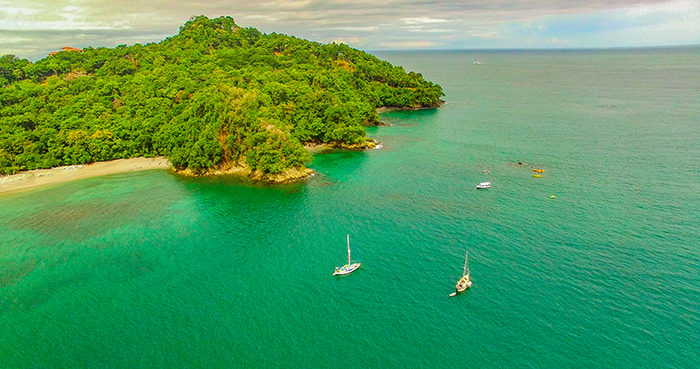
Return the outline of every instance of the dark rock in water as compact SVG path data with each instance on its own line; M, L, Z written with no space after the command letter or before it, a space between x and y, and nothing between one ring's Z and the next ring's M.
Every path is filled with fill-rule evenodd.
M436 103L430 105L410 106L400 107L390 106L386 106L378 108L376 112L381 113L391 111L414 111L432 109L439 108L447 102L439 98Z
M365 122L364 125L369 127L374 126L391 126L391 125L385 122L381 121L376 121L374 122Z

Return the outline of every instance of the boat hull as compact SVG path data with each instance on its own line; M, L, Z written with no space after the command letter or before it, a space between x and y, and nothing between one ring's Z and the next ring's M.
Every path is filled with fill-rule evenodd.
M354 264L344 266L336 269L333 275L347 275L352 273L358 269L360 267L361 263L352 263Z
M459 292L463 292L470 287L471 287L472 283L469 277L465 276L457 283L456 288L456 290L459 294Z

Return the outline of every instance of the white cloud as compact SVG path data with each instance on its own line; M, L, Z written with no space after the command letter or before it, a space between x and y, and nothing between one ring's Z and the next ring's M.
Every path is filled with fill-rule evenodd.
M366 32L370 32L377 31L379 27L375 26L357 27L346 26L342 26L344 27L339 27L327 28L315 29L318 30L324 30L345 31L353 31Z
M438 19L425 17L422 17L418 18L401 18L402 21L407 24L416 24L435 23L439 23L452 22L452 20L442 19Z
M470 36L476 38L491 39L495 39L502 38L504 37L497 32L495 31L469 31L468 34Z
M638 16L646 16L650 14L662 12L663 13L682 13L700 10L700 4L696 1L673 1L668 3L658 4L644 4L629 8L625 13L629 16L635 17Z
M267 15L251 14L253 15L248 15L243 18L246 19L251 19L255 20L256 19L260 19L268 21L275 21L278 19L271 16Z
M72 31L79 30L83 31L96 30L122 30L129 29L132 27L127 23L123 22L119 22L111 24L79 22L76 22L72 20L50 21L14 21L0 20L0 31L20 31L24 30L39 31Z
M282 1L261 2L260 6L261 5L265 7L272 8L281 9L279 8L286 9L296 9L305 7L310 5L311 1L307 0L280 0Z
M30 8L10 7L4 6L0 6L0 13L2 13L6 16L14 16L25 15L29 16L37 13L37 10Z
M378 45L385 47L401 49L412 48L427 48L435 46L435 43L430 41L399 41L395 42L383 42Z
M106 21L99 19L93 19L87 8L72 5L64 6L55 3L41 4L34 3L30 0L27 7L6 7L0 6L0 13L6 13L4 17L0 16L0 31L27 31L31 32L40 31L57 31L62 32L79 30L83 31L96 30L121 30L131 28L128 21L121 20L122 17L113 17L113 21Z
M6 36L0 35L0 44L6 44L4 45L15 44L20 44L25 43L32 40L25 37L11 36Z
M555 44L569 44L571 41L567 39L560 39L556 37L552 37L551 39L547 40L548 43Z
M351 37L349 38L344 38L334 39L333 42L340 44L354 45L357 46L364 44L363 40L361 38Z
M65 19L71 21L75 21L76 19L80 18L80 14L82 10L82 9L79 8L74 6L66 6L68 7L64 7L62 13L59 13L60 16Z

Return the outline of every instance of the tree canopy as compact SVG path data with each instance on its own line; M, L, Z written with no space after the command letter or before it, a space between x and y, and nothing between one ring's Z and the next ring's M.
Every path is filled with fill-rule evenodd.
M200 15L184 24L177 35L156 43L108 48L84 48L82 52L62 51L33 63L8 54L0 59L0 174L26 170L142 156L167 156L175 168L201 172L230 162L243 163L252 169L271 174L305 166L312 158L303 147L303 143L332 143L342 145L361 145L367 142L364 125L378 121L376 109L380 107L435 107L443 93L440 86L424 79L420 73L413 73L344 44L322 44L276 33L264 34L253 28L239 28L231 17L209 18Z

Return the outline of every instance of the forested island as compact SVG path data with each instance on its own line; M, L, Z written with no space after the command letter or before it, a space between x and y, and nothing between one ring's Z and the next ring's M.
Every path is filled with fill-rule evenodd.
M11 174L20 171L143 156L166 156L177 171L198 174L229 168L243 168L253 177L262 179L281 178L288 172L302 173L312 159L304 144L324 144L336 147L365 148L373 143L365 134L364 126L378 123L377 107L412 108L436 107L443 93L440 86L424 79L420 73L411 72L344 44L322 44L276 33L264 34L255 29L239 27L231 17L208 18L200 15L184 24L177 35L156 43L108 48L65 49L33 63L7 54L0 61L0 174Z

